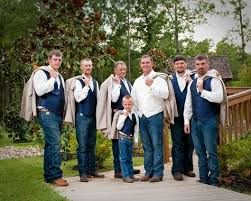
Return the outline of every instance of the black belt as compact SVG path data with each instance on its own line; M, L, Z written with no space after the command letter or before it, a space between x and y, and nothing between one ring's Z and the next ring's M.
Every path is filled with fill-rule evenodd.
M51 111L45 108L38 108L38 111L41 112L49 112Z
M133 136L134 135L130 136L120 131L119 132L119 139L126 139L133 140Z

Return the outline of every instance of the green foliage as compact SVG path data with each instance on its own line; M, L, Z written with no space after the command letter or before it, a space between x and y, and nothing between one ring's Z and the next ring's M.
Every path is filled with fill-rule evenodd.
M230 31L228 35L228 39L232 41L236 41L236 33L238 36L238 40L241 41L241 45L239 45L240 53L241 64L247 64L247 55L245 51L247 43L251 40L251 35L250 20L248 16L244 14L245 10L248 12L250 11L245 9L249 8L248 7L247 4L247 0L233 0L229 1L225 0L221 0L221 2L224 6L230 8L226 11L223 11L222 14L232 18L235 22L234 26Z
M251 85L251 67L245 67L243 66L240 70L238 74L239 84L239 86L250 87Z
M163 52L160 50L155 48L150 50L146 53L149 55L151 55L154 61L154 67L155 71L159 71L161 72L165 71L169 71L171 67L168 61L168 59L164 52Z
M80 59L87 57L91 57L98 68L95 68L95 74L103 67L104 61L106 57L106 49L105 45L106 33L100 28L101 24L101 13L88 5L88 1L73 1L63 0L59 1L55 0L50 0L46 1L40 1L39 5L38 5L40 13L37 27L28 37L17 40L12 48L8 52L7 58L12 67L16 69L26 69L28 64L30 70L35 66L44 65L47 59L47 53L52 49L60 49L63 53L63 63L61 68L63 76L67 78L79 73L79 65Z
M209 54L209 50L211 46L212 40L208 39L206 39L202 41L198 42L194 41L191 39L186 39L188 40L184 40L183 45L184 43L182 51L184 55L186 55L188 57L194 57L199 54Z
M62 132L61 141L61 147L63 151L63 159L66 161L70 159L76 158L76 152L78 144L76 138L76 129L71 126L67 124L64 124ZM105 160L111 156L111 141L105 138L104 135L99 132L97 132L96 141L96 159L97 167L98 169L103 168Z
M19 108L17 103L15 102L10 104L9 104L8 108L7 108L5 117L4 122L5 127L8 133L9 133L9 137L13 139L14 140L27 140L32 131L30 129L29 124L19 117Z
M0 179L0 190L1 188L0 199L2 201L49 201L53 200L54 201L68 201L56 193L51 186L45 183L43 177L43 172L42 164L43 166L43 161L41 157L34 157L32 158L19 159L5 160L0 160L0 170L1 174Z
M231 43L226 39L224 39L218 43L216 47L216 54L220 56L227 56L229 60L231 70L233 74L233 79L236 80L238 72L242 65L241 58L241 56L240 51L238 47L232 43Z
M111 144L111 140L109 140L106 138L105 138L103 134L99 132L97 132L96 150L96 158L97 168L99 169L104 167L104 164L105 160L111 156L111 149L112 145Z
M224 145L220 148L219 153L220 159L221 171L223 175L227 175L231 172L232 172L236 173L243 177L251 179L251 162L250 158L251 154L251 135L248 135L247 137L238 141L234 142L230 144Z
M37 0L10 0L12 1L6 0L0 0L0 47L9 47L13 41L14 42L17 39L27 35L31 30L35 29L37 21L38 13L37 4Z

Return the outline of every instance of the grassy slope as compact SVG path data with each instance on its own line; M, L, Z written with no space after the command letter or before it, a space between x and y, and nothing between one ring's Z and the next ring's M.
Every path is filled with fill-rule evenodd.
M43 157L32 157L34 158L12 159L4 160L0 160L0 200L3 201L52 201L65 201L68 200L60 196L55 192L50 184L46 184L43 180ZM0 128L0 148L6 146L28 146L33 144L31 143L13 143L12 140L7 137L7 133ZM78 172L72 170L73 166L77 164L77 160L70 160L62 163L62 167L63 171L65 177L72 176L77 176ZM112 158L108 158L105 162L104 167L99 171L107 171L113 169ZM134 166L143 165L143 158L134 158Z
M38 157L33 158L20 159L4 160L0 160L0 190L1 188L0 195L0 200L7 201L52 201L50 200L59 201L63 201L67 200L58 195L51 187L51 186L43 181L42 172L42 158Z

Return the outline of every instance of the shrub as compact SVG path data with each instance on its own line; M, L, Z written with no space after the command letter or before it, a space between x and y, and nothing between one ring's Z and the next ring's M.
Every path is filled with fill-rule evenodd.
M239 175L244 178L251 178L251 162L250 158L251 154L251 148L250 150L251 144L251 134L245 138L227 145L223 145L220 149L219 151L220 161L221 170L223 175L227 175L231 173L234 173Z
M76 132L75 128L72 127L67 124L65 124L63 128L61 142L61 147L63 151L63 160L75 159L76 157L76 151L78 144L76 138ZM98 169L103 167L104 163L105 160L110 157L111 153L111 141L107 139L99 132L97 132L96 149L96 161L97 167Z
M4 119L4 124L6 131L10 134L7 136L13 139L13 141L18 140L26 141L29 139L32 134L32 123L27 123L26 121L19 117L19 113L20 109L19 108L19 104L16 102L12 102L14 103L10 103L6 109L6 113Z
M243 66L241 70L239 71L238 75L239 81L238 86L243 86L248 87L246 86L251 86L251 78L250 80L251 74L251 67L247 67Z
M96 157L97 167L98 169L103 168L105 160L111 156L111 149L112 145L111 144L111 140L109 140L106 138L105 138L103 134L99 132L97 132L96 150Z

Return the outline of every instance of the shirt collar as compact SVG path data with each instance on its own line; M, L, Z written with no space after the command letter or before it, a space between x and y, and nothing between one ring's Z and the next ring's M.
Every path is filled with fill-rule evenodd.
M186 70L184 74L181 76L176 72L176 74L177 78L183 79L181 78L186 78L186 76L191 74L191 71L190 70Z
M133 113L133 112L132 110L129 114L124 108L123 111L123 112L127 112L129 115L131 117Z
M83 74L82 73L82 77L86 79L87 77ZM92 77L88 78L91 80L92 80Z
M147 76L143 76L145 75L143 73L141 77L143 79L147 78L145 77L151 78L157 73L152 69L152 70Z

